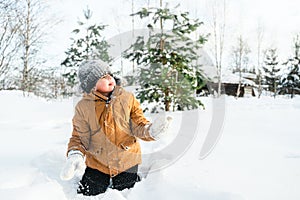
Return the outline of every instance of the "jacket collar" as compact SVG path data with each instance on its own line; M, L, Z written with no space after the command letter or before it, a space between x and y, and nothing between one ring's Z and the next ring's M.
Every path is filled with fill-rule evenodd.
M94 90L90 93L85 95L84 98L87 99L97 101L102 101L109 102L110 100L110 99L114 98L119 95L121 94L122 88L119 86L115 86L115 87L111 95L109 96L111 97L108 97L104 95L99 92Z
M101 100L106 101L106 102L110 100L110 97L108 97L104 95L97 91L92 91L91 94L92 96L93 94L94 100Z

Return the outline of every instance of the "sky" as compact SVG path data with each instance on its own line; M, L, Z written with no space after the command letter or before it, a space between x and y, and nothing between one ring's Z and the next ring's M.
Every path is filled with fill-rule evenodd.
M259 26L263 29L262 49L274 47L278 49L279 59L283 61L291 55L293 37L300 32L300 14L299 9L300 5L300 1L296 0L226 0L226 22L225 49L227 53L224 56L225 62L230 63L230 50L234 44L238 35L242 35L249 45L252 50L251 55L255 61L257 53L257 32ZM61 23L54 27L49 34L49 43L46 48L46 52L58 63L65 57L64 53L70 45L72 35L71 31L77 27L77 19L83 19L83 10L88 7L92 10L93 14L92 20L96 23L100 23L108 25L103 35L108 39L117 35L123 32L132 30L132 26L131 19L129 15L132 11L132 0L118 0L110 1L88 0L84 1L78 0L50 0L50 13L54 13L57 18L62 19ZM170 8L180 4L179 10L185 11L189 11L192 18L198 18L204 22L203 33L209 33L212 29L211 16L212 4L215 0L186 0L184 1L175 0L167 2ZM135 12L142 7L147 7L149 1L151 6L159 7L159 0L139 0L134 2ZM135 18L135 28L144 28L145 24ZM211 43L205 46L208 53L212 53ZM219 6L223 0L217 0Z

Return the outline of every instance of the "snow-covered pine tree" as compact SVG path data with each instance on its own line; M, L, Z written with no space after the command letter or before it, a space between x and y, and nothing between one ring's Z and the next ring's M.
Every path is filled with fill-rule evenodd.
M82 61L89 59L100 59L108 63L112 61L112 59L108 53L109 44L100 33L105 29L106 25L90 24L90 20L92 16L92 12L88 7L84 12L85 22L79 21L78 22L79 27L72 31L78 38L71 38L72 42L71 47L65 52L66 56L65 60L61 64L65 69L66 71L63 76L67 78L67 83L71 90L67 91L70 96L72 93L72 89L77 82L77 73L78 67Z
M290 94L291 96L291 98L293 98L295 94L300 94L300 36L299 34L295 36L294 43L294 55L285 63L283 64L286 65L288 68L288 73L283 76L281 82L281 87L280 89L281 93L286 94Z
M267 90L271 92L273 92L274 98L276 97L278 85L280 81L280 74L279 76L280 69L278 66L279 62L278 60L277 49L275 48L270 48L265 51L264 66L263 65L264 75L264 84L268 86Z
M155 103L154 109L150 112L156 112L161 109L166 111L175 110L194 109L204 105L194 97L195 90L203 86L205 81L197 64L198 54L194 51L202 46L206 41L206 36L200 35L198 39L194 42L189 36L196 32L203 23L197 19L193 20L189 18L189 12L184 12L180 13L176 12L177 6L174 11L167 8L144 8L138 12L131 15L138 16L142 19L150 20L147 26L149 30L149 38L146 39L142 36L138 37L135 43L124 53L124 57L136 63L138 67L139 75L137 78L140 86L137 92L137 97L142 102ZM150 108L148 106L146 110Z

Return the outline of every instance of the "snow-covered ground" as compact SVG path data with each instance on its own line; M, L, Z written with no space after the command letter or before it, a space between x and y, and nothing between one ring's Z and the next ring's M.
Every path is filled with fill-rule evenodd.
M225 105L226 109L221 138L211 153L204 160L199 159L200 151L206 135L209 131L213 112L213 100L209 98L203 98L207 110L198 110L198 120L191 120L187 123L182 124L182 115L190 115L189 111L172 113L174 119L170 132L170 136L158 142L152 143L143 143L144 152L159 151L173 142L172 137L178 135L180 130L190 130L178 126L191 127L196 127L197 135L192 144L181 156L177 161L161 170L149 174L147 178L137 184L133 189L121 192L109 189L103 199L115 199L142 200L165 199L180 200L184 199L227 200L280 200L284 199L295 200L300 199L300 133L299 129L300 107L300 97L289 99L282 97L274 99L270 97L235 99L231 97L226 97ZM22 93L14 91L0 91L0 129L1 133L0 148L0 198L7 200L62 200L74 198L77 178L67 182L60 180L59 174L65 160L66 146L71 133L73 110L75 99L48 101L34 97L23 97ZM99 197L85 199L100 199Z

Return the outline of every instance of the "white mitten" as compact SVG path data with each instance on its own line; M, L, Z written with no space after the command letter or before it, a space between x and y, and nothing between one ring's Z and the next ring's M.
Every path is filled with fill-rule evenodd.
M150 127L149 131L151 136L156 140L157 140L163 137L167 132L170 124L173 118L171 116L167 116L164 114L159 114L153 121L153 122Z
M73 150L68 153L68 157L66 162L61 172L60 176L62 180L69 180L74 177L74 176L76 172L83 173L86 167L84 162L84 158L83 155L80 151L76 150Z

